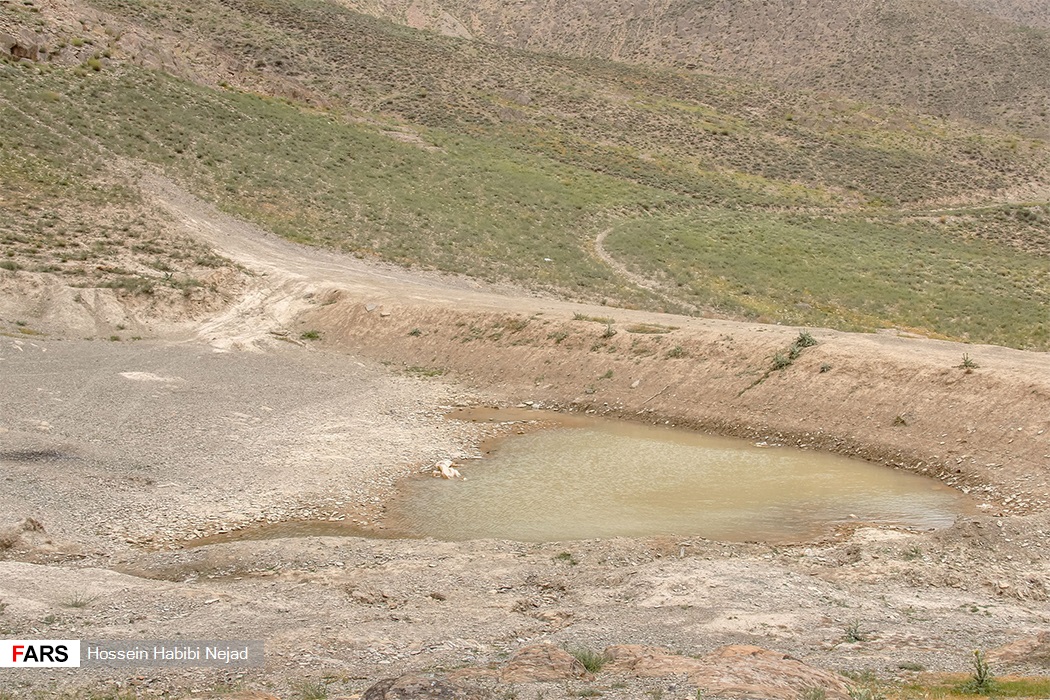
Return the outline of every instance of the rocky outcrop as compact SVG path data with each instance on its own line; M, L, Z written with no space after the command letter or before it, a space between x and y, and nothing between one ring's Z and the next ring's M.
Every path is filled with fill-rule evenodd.
M1050 668L1050 631L1042 631L1036 635L1020 639L988 652L987 657L989 661L1006 664L1016 664L1021 663Z
M483 695L477 690L436 676L408 674L400 677L381 680L366 690L360 700L483 700Z
M23 30L16 35L0 31L0 53L16 59L26 59L32 61L40 60L41 49L39 39L31 31Z
M672 654L660 648L635 645L616 645L604 649L604 656L607 662L600 672L640 678L685 676L690 684L712 696L769 700L793 700L817 689L829 700L849 700L849 689L844 678L834 673L815 668L785 654L757 647L736 645L722 647L700 658ZM411 698L473 698L474 689L469 682L540 683L593 680L594 676L571 654L552 644L536 644L519 649L502 667L460 669L446 677L409 675L380 681L367 690L362 700L397 700Z
M833 673L814 668L785 654L753 646L735 645L723 647L701 658L695 658L670 654L659 648L631 645L619 645L606 648L605 655L611 660L604 670L622 672L641 677L657 677L685 674L692 684L711 695L735 697L792 700L814 688L822 689L828 699L846 700L849 696L847 684L843 678Z
M551 644L538 644L522 648L511 657L500 673L500 679L505 682L521 683L526 682L559 681L579 679L588 677L587 671L579 660L567 652Z

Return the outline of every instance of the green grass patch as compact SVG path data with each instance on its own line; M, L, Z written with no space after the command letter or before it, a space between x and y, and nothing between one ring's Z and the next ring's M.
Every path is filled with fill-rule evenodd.
M669 279L686 299L698 304L761 321L868 331L890 324L936 336L1034 349L1050 348L1050 321L1045 313L1050 303L1050 269L1040 257L982 240L967 240L946 236L924 224L883 222L842 215L833 217L708 210L689 214L635 220L620 224L605 241L613 255L651 277Z
M1008 676L996 677L989 688L982 692L975 692L970 685L972 678L963 674L923 674L914 682L903 685L886 693L891 699L910 700L928 699L935 700L971 700L976 697L1001 698L1028 698L1041 700L1050 696L1050 677L1026 677Z

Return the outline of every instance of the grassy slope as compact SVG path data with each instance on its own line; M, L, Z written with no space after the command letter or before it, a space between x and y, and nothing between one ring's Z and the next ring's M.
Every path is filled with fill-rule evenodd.
M607 247L641 272L668 281L674 296L761 320L860 328L899 325L941 335L1027 347L1048 347L1046 311L1050 289L1045 255L1050 242L1045 208L995 206L996 190L1045 178L1047 156L1041 143L994 130L978 130L869 105L785 95L733 81L506 51L413 32L315 0L209 0L184 7L155 0L97 0L93 3L154 28L176 32L241 60L256 74L297 82L327 106L323 109L227 90L213 90L103 59L100 70L44 70L8 67L0 74L5 104L15 113L37 114L37 120L15 119L7 147L15 154L32 153L47 126L63 135L63 160L87 163L95 143L108 153L153 162L226 208L295 239L495 279L509 279L575 296L652 305L647 293L625 286L589 252L595 234L611 227ZM943 209L947 201L991 202L991 207Z

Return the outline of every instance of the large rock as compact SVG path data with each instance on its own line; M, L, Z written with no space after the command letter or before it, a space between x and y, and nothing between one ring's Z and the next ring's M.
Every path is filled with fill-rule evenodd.
M1000 663L1022 663L1050 667L1050 631L1043 631L1034 636L1023 638L988 652L987 657L989 661Z
M407 674L399 677L380 680L365 691L361 700L484 700L484 695L477 690L466 686L454 683L442 677L416 674Z
M814 668L785 654L753 646L725 646L699 659L670 654L662 649L633 645L620 645L606 648L605 655L611 660L604 670L618 671L644 677L656 677L682 674L688 676L690 682L710 695L783 700L794 700L811 689L821 688L829 700L848 700L848 687L844 679L836 674Z
M24 29L16 36L8 33L0 32L0 52L19 59L28 59L36 62L39 58L39 41L36 35Z
M500 673L501 680L514 683L528 682L559 681L586 678L588 674L582 663L569 653L551 644L538 644L522 648L511 657Z
M606 671L622 672L641 677L659 677L693 673L702 669L704 663L695 658L671 654L660 648L637 645L616 645L605 648L604 653L609 662L602 669Z

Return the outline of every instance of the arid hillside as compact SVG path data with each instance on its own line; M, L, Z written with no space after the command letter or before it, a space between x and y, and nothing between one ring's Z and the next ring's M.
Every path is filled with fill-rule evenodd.
M514 3L454 0L341 0L345 5L412 26L542 52L683 67L771 81L779 86L827 92L883 103L906 105L931 113L1014 127L1029 133L1046 134L1050 123L1046 110L1050 80L1050 41L1046 8L1016 0L861 0L857 2L780 0L667 0L592 2L565 0Z
M1050 342L1047 254L1050 249L1050 160L1045 143L1010 126L980 125L897 107L797 91L689 70L538 53L411 29L330 3L311 0L232 0L171 3L154 0L34 0L33 4L0 3L0 26L10 47L0 67L1 109L9 138L0 145L10 176L1 185L8 215L1 225L6 270L61 273L78 285L102 284L144 296L156 289L208 289L222 262L197 253L183 261L168 259L128 185L136 167L153 168L224 209L287 238L405 265L458 273L578 300L776 323L865 330L894 327L929 336L1041 350ZM134 262L108 253L122 247L139 256ZM114 229L106 240L93 240L101 226Z

